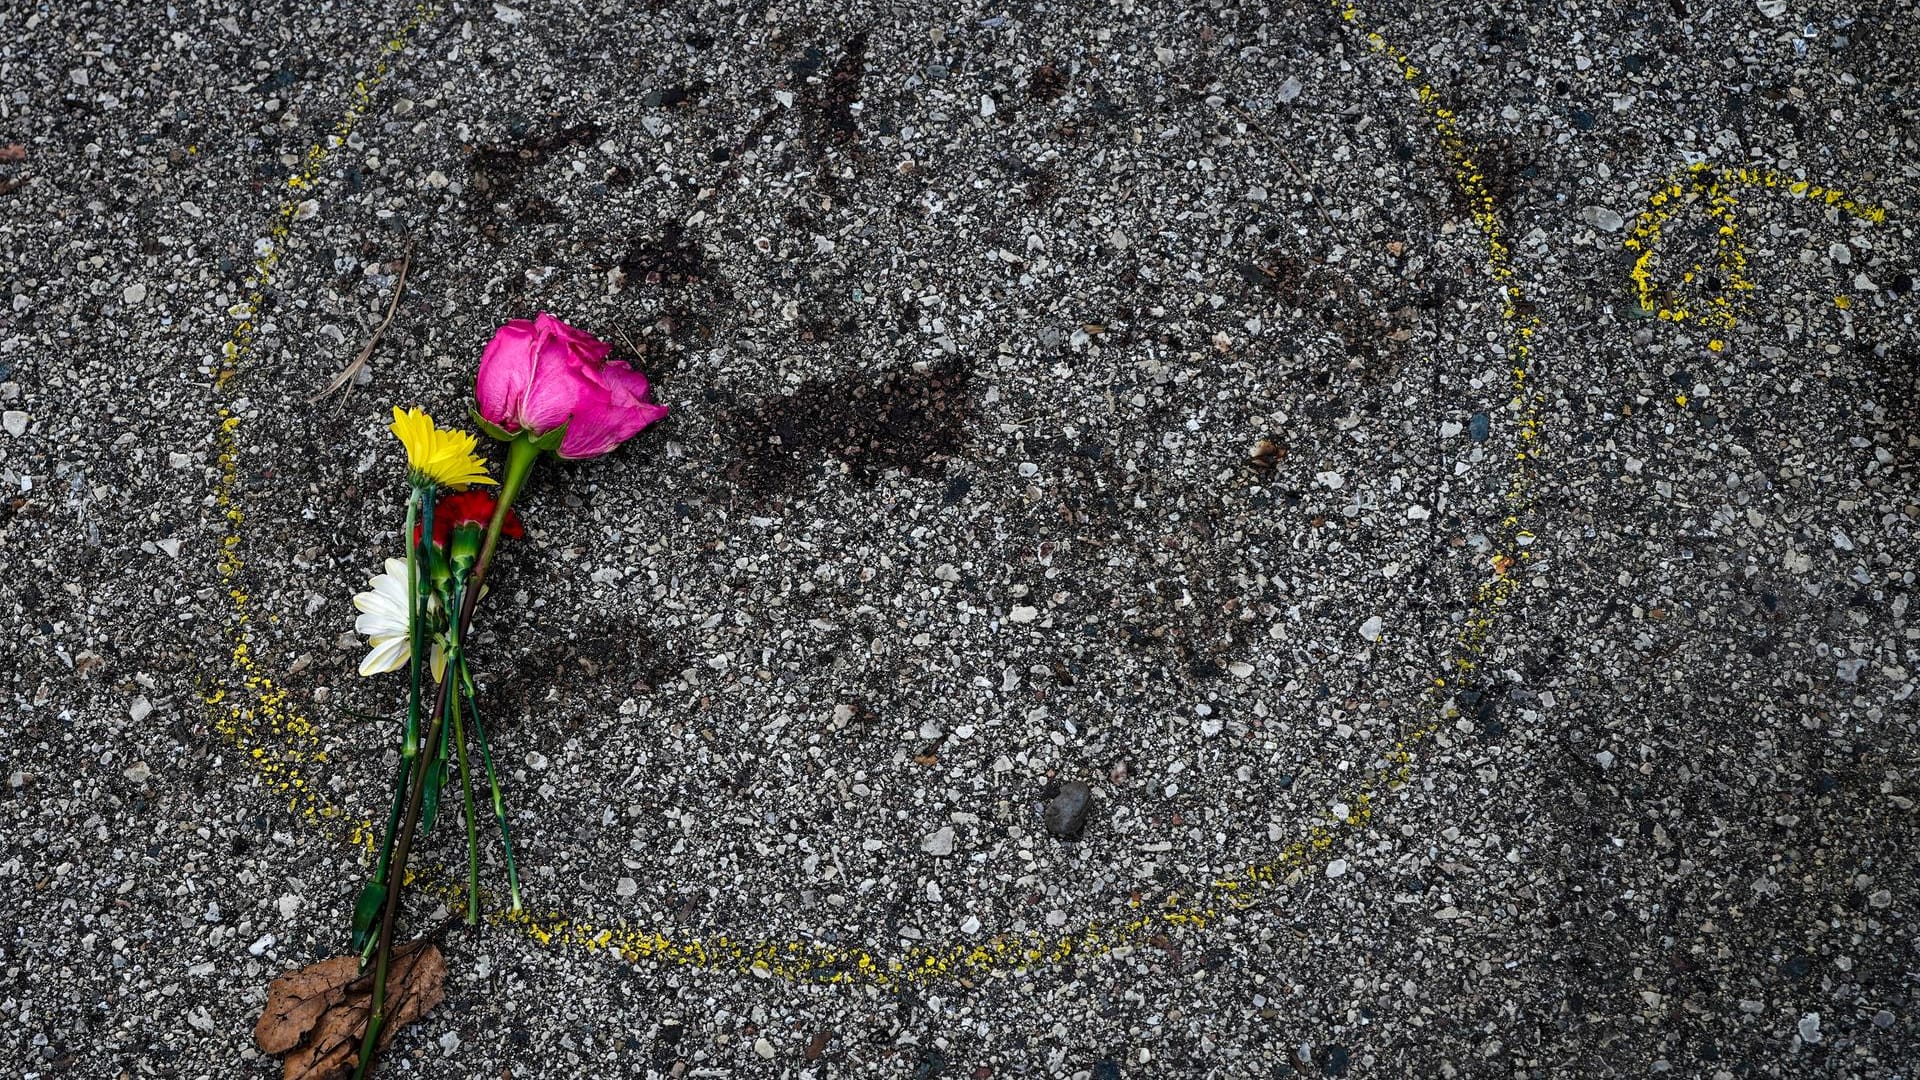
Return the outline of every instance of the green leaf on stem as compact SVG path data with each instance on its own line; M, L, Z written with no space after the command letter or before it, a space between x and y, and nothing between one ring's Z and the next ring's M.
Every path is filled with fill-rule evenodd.
M386 885L379 881L371 881L363 888L355 904L352 928L352 950L357 953L363 951L372 936L375 921L379 916L387 895Z
M531 438L527 441L538 451L556 452L564 440L565 434L571 422L571 417L558 427L537 438Z
M443 738L441 742L441 750L429 765L425 776L420 826L423 835L430 833L436 823L441 801L442 790L448 775L448 763L444 750L447 741Z
M490 787L491 801L501 839L506 864L512 912L519 912L522 908L517 869L503 797L481 719L474 682L464 656L460 663L460 681L457 685L463 687L469 708L468 716L475 742L480 750L485 773Z
M476 427L486 435L498 441L510 441L515 438L515 434L511 433L487 420L477 408L469 406L470 418Z

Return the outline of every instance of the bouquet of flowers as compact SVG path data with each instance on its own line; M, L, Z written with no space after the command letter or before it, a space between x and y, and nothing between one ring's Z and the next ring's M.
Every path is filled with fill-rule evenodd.
M391 558L355 599L358 630L371 647L358 669L366 676L407 669L407 706L398 736L400 757L377 861L353 908L352 953L276 979L255 1038L269 1052L297 1051L286 1062L287 1077L364 1076L396 1027L415 1019L439 1000L437 976L428 990L414 986L424 968L440 965L437 951L416 942L396 948L395 934L413 841L434 827L446 802L458 801L467 839L466 923L480 917L480 815L476 808L477 774L482 774L502 849L511 911L523 906L506 808L478 704L467 634L501 539L525 535L514 505L540 457L549 453L572 460L602 457L666 414L667 408L648 401L649 380L625 361L609 358L610 346L544 312L533 320L511 320L494 335L479 363L472 420L481 431L506 445L503 480L494 480L470 431L441 427L423 410L394 408L391 430L406 451L406 558ZM397 971L408 992L389 998L389 976Z

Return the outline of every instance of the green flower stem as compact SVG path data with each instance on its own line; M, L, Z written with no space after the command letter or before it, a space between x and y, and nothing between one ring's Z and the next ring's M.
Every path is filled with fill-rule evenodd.
M417 728L425 641L426 591L421 585L431 565L433 487L416 484L416 495L422 506L421 544L412 544L412 506L409 515L410 638L413 647L412 686L403 761L412 761L412 776L398 838L392 850L389 881L397 884L405 882L405 871L421 809L426 769L431 767L450 713L457 717L457 705L449 706L454 682L465 674L464 658L441 679L425 742L426 754L418 754ZM450 613L450 642L463 641L509 510L542 452L524 436L510 442L506 474L482 548L457 609ZM399 889L390 889L382 914L370 1011L353 1078L363 1080L371 1069L386 1016L386 981L393 953ZM507 836L504 807L475 710L475 726L493 790L495 810L506 846L514 910L520 909L516 870ZM472 842L472 815L470 811L470 873L477 876L477 851ZM461 757L464 781L466 768L463 739ZM449 652L450 666L459 652Z
M463 656L460 669L463 690L467 697L475 740L479 747L490 790L492 805L501 837L505 855L512 912L523 910L517 872L504 801L477 704L477 693Z
M477 924L479 916L479 865L477 819L474 807L473 790L469 771L467 750L461 715L461 695L456 693L449 702L461 780L468 839L469 869L468 907L466 920L469 925Z
M387 872L390 864L392 849L402 807L407 793L411 762L403 756L396 775L387 826L384 835L379 859L374 880L391 890L391 884L387 879Z
M408 708L398 769L387 823L373 880L386 889L386 903L391 903L395 891L387 877L402 806L409 788L408 779L413 759L417 752L421 693L422 643L424 638L425 591L421 586L428 569L421 563L419 547L413 543L413 536L424 506L428 523L423 535L430 540L433 486L416 482L412 486L407 505L404 533L407 573L408 618L412 665Z
M468 583L467 595L456 620L462 634L471 619L508 513L542 453L525 434L508 442L508 462L493 516L489 524L481 550Z
M441 679L425 742L426 752L414 756L411 788L391 866L391 881L404 885L406 868L416 827L420 817L426 770L432 766L439 740L443 737L449 697L453 678ZM355 1080L361 1080L369 1073L386 1015L386 981L392 956L400 889L391 889L382 916L369 1016L354 1075Z
M431 589L426 580L431 573L433 514L436 489L431 483L416 479L405 533L408 554L409 628L411 651L411 676L407 727L403 738L402 757L410 760L417 754L422 683L423 662L428 642L427 615ZM420 508L420 542L416 544L413 537L415 527L413 507L417 503Z
M508 461L495 510L473 569L462 587L464 595L455 607L456 616L451 620L450 640L463 641L472 617L509 511L529 477L542 452L531 439L523 435L508 442ZM475 730L488 774L497 822L500 828L507 861L513 911L521 910L517 873L508 831L503 801L479 720L477 704L470 692L467 700L474 705ZM470 844L470 877L477 880L477 847ZM476 916L477 890L476 884L470 896L470 922ZM463 740L461 744L463 784L467 776ZM453 678L442 683L442 697ZM464 673L464 659L458 670Z
M467 924L476 925L479 917L479 874L478 829L465 733L462 721L461 704L463 696L456 687L449 704L461 782L468 842L469 878ZM449 636L446 679L455 680L464 662L464 647L456 626ZM455 611L461 609L465 582L461 567L456 566L452 578L452 603L448 606Z
M416 547L413 540L423 494L422 486L415 482L410 490L403 536L407 571L406 585L408 609L408 628L414 666L402 747L403 769L410 763L417 740L420 692L417 644L421 636L418 620L420 601L420 583L422 574L418 566ZM389 847L395 830L390 823L386 842ZM386 861L387 850L382 851L382 866Z

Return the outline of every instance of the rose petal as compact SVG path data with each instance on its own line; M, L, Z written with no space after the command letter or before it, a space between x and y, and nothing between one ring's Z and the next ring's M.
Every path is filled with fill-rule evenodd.
M668 410L664 407L637 400L622 389L588 386L583 389L573 415L573 420L559 450L560 457L572 459L592 458L606 454L647 426L664 417Z
M529 348L531 360L526 393L516 412L519 426L538 435L544 435L566 422L574 410L581 382L577 374L578 361L571 360L569 347L560 332L566 325L543 313L536 322L534 336Z
M611 353L611 346L599 340L589 333L573 326L545 312L538 312L535 322L536 328L545 332L569 353L590 364L598 365Z
M481 415L490 422L510 432L518 430L523 403L534 372L534 354L535 324L527 320L511 320L499 328L484 350L475 384L476 404Z
M540 436L568 423L560 455L571 458L600 457L666 414L666 408L646 402L650 381L625 361L608 361L612 346L546 312L539 312L533 321L517 320L502 326L484 352L475 392L480 413L490 422L508 431L528 431Z

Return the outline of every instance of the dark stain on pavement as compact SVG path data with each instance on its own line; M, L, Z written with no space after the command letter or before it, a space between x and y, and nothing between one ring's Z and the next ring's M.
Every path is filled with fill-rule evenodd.
M697 282L709 275L704 251L697 240L687 236L681 227L669 224L658 236L635 235L618 264L630 285L653 286L681 286Z
M812 74L825 59L825 53L810 47L802 58L791 65L796 78L805 80L797 87L797 110L802 120L805 146L812 155L816 182L824 191L835 188L839 170L831 165L837 154L855 152L861 134L859 120L853 106L861 100L867 52L867 39L864 33L850 37L834 65L821 77Z
M637 692L644 693L674 677L688 662L684 651L668 648L635 624L609 622L584 626L574 635L533 648L495 666L503 675L482 685L481 712L487 723L513 722L538 711L549 690L557 688L561 696L577 701L603 698L614 703Z
M963 453L973 406L970 368L952 359L922 372L902 369L876 378L864 375L810 381L788 395L772 399L736 425L736 480L758 496L798 488L830 462L838 462L859 480L871 482L893 468L915 477L940 475L944 464Z
M1909 443L1920 434L1920 350L1905 347L1883 348L1862 344L1855 349L1870 375L1873 399L1880 409L1875 421L1889 429L1892 437L1886 441L1895 457L1909 455Z
M551 222L564 219L548 201L537 196L521 196L518 190L527 174L544 163L557 151L594 143L604 131L600 126L589 121L557 127L545 134L517 134L517 141L468 149L468 162L471 175L469 212L485 223L484 230L491 237L501 224L494 209L500 203L509 204L515 219L530 223ZM525 129L524 123L511 128L517 133Z

